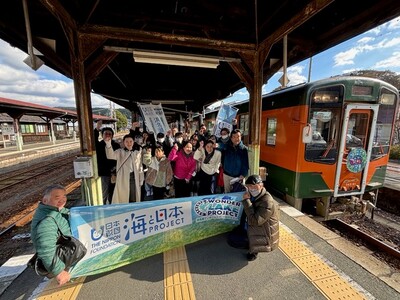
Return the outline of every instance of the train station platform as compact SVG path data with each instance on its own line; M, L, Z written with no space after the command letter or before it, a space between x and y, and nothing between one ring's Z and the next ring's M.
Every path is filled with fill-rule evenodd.
M394 271L374 257L368 249L356 246L277 198L281 211L280 242L279 249L269 253L260 253L256 260L250 262L245 258L246 250L233 248L227 244L227 234L223 234L165 252L105 273L77 279L59 288L54 280L41 279L30 269L26 269L24 265L31 255L19 260L19 268L23 270L4 291L0 299L80 299L84 300L119 299L162 299L171 300L250 299L400 299L400 273ZM17 263L8 265L9 275L13 268L18 268Z
M56 156L61 153L66 154L64 153L69 152L74 153L80 150L80 144L79 139L67 138L69 139L61 139L54 142L49 142L31 143L23 145L20 152L15 145L0 148L0 175L2 168L6 168L12 166L16 164L27 162L34 159L47 157ZM117 141L122 140L124 133L119 133L114 136Z
M2 143L0 140L0 158L5 159L14 157L27 156L27 153L33 152L31 153L37 152L41 150L56 148L60 148L61 150L65 150L65 146L72 145L79 147L79 139L70 138L61 139L57 140L53 143L52 141L46 142L30 143L22 145L22 150L18 152L17 146L13 145L9 145L4 148ZM117 132L114 137L117 141L121 141L123 136L127 133L121 132Z
M17 146L14 145L0 148L0 157L14 156L21 155L24 153L31 151L36 151L42 149L52 148L73 143L79 146L79 139L75 139L75 140L71 138L72 139L66 139L56 140L54 143L50 141L48 142L33 143L25 144L21 147L24 148L20 151L18 151Z
M16 146L9 146L5 148L0 148L0 174L7 172L9 168L13 168L13 166L25 163L29 163L33 160L39 162L48 158L56 157L60 155L64 155L70 153L78 153L80 145L79 140L67 139L62 140L58 140L54 143L52 142L48 142L29 144L24 145L22 150L18 151Z

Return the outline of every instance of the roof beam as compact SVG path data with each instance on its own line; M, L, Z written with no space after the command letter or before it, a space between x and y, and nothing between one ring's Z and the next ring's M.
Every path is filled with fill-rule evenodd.
M216 50L223 51L243 52L254 51L255 49L255 44L251 43L242 43L208 38L188 36L156 32L145 31L133 29L112 27L99 25L92 25L88 24L83 26L79 29L79 35L84 38L87 36L93 36L110 39L118 40L122 40L134 42L142 42L190 47Z
M322 10L327 6L333 2L333 0L313 0L295 15L290 19L285 21L280 28L277 28L270 36L260 43L259 49L263 52L262 57L266 58L270 50L271 46L294 30Z
M40 0L41 4L54 16L61 22L68 26L71 30L75 31L77 28L76 23L74 20L61 4L58 0Z
M106 67L117 57L119 53L115 52L104 51L99 55L96 58L90 65L86 67L85 72L86 76L87 76L89 81L91 81L95 79L104 69Z

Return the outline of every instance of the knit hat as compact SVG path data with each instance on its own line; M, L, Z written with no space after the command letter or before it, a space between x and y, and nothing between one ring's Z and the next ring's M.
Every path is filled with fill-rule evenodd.
M250 175L245 182L245 184L249 184L253 185L257 184L262 183L262 180L260 176L258 175Z

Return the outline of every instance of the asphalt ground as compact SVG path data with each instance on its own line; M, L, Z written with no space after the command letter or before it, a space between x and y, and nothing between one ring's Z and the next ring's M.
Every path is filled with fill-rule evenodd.
M278 199L281 209L280 249L268 253L261 253L255 261L248 262L245 256L247 250L232 248L227 243L227 234L223 234L181 247L178 254L159 254L106 273L81 278L59 288L53 280L42 280L31 270L26 268L14 279L0 297L0 299L80 299L84 300L115 299L202 299L206 300L213 299L343 299L400 299L400 273L394 273L385 265L371 255L367 249L355 246L307 216L296 210Z

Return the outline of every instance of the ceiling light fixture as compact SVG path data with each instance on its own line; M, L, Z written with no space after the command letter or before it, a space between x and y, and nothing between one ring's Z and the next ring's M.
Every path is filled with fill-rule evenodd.
M169 65L184 66L206 68L215 68L219 65L219 61L218 57L209 57L196 55L186 54L179 54L167 52L147 51L138 50L134 50L133 55L135 62L140 63L145 63L160 64Z
M219 64L219 62L224 62L233 63L231 62L239 63L241 62L241 58L221 57L198 55L185 53L179 53L167 52L148 50L143 50L132 48L112 46L105 46L102 48L106 51L112 51L122 53L132 53L134 58L135 62L142 63L146 63L161 64L170 65L185 66L207 68L216 68Z
M177 105L181 105L185 104L185 101L183 100L154 100L150 102L152 103L150 104L156 104L154 105L161 104L166 104Z

